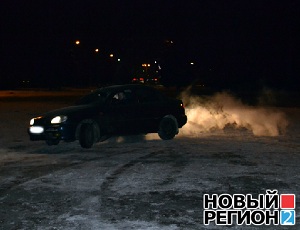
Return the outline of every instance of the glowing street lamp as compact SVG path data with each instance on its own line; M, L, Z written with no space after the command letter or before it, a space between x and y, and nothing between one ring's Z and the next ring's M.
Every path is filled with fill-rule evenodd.
M79 39L78 41L77 39L75 42L76 45L79 45L80 43Z
M145 71L147 75L148 72L148 67L152 66L149 64L144 63L143 65L142 63L142 67L145 67ZM144 70L143 71L144 73Z
M97 49L96 47L95 52L98 53L99 51L98 47Z
M112 54L108 55L112 58L114 57L114 54Z

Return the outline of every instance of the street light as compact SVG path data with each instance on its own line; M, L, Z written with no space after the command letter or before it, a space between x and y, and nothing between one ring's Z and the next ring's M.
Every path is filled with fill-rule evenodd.
M95 52L98 53L99 51L98 47L97 49L96 47Z
M75 42L76 45L79 45L80 43L79 39L78 41L77 39Z
M142 71L147 73L145 74L148 74L148 67L149 67L152 65L145 63L141 65L143 66L141 67L145 67L145 72L144 70Z

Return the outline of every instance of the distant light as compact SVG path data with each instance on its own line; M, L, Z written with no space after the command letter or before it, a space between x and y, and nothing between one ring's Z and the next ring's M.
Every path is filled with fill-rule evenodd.
M99 51L98 47L97 49L96 47L95 52L98 53Z
M111 58L115 56L112 54L109 55Z
M157 62L158 61L153 62L156 64Z
M146 65L149 67L150 67L150 64Z
M194 62L189 63L192 65L194 65Z
M75 42L76 45L79 45L80 43L79 39L78 41L77 39Z
M122 59L117 59L118 62L122 61L120 60Z

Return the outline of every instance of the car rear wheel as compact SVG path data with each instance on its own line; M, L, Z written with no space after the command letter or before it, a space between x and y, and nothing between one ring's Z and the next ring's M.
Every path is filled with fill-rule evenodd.
M164 117L161 121L159 125L159 129L158 134L160 138L164 140L168 140L173 139L178 132L178 127L177 123L176 118L170 117Z
M79 136L79 141L82 148L91 148L93 146L94 142L94 133L93 124L89 123L85 123L81 125Z

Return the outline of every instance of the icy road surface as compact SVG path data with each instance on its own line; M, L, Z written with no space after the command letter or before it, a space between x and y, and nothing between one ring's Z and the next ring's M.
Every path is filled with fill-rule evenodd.
M26 130L30 118L43 111L64 106L64 102L50 102L46 104L42 101L20 100L7 100L1 99L0 104L1 133L0 141L0 229L144 229L226 229L212 225L203 226L203 194L239 193L256 195L260 193L265 194L267 189L277 189L279 194L286 193L296 194L296 216L297 222L295 226L241 226L233 225L227 229L300 229L300 200L299 196L300 186L300 116L299 109L283 109L290 121L286 133L275 137L256 137L250 130L230 127L210 132L180 136L170 141L162 141L153 136L132 136L124 138L112 138L96 145L90 150L81 149L78 143L61 143L57 146L48 146L43 142L29 142Z

